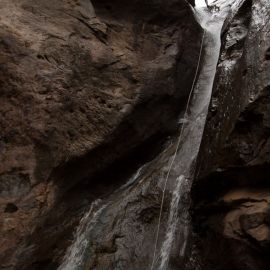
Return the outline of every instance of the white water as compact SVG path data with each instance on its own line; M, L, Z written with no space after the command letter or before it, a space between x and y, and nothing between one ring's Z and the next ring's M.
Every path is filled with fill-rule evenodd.
M185 194L188 190L188 181L190 181L184 177L186 176L180 175L176 180L176 187L173 193L170 208L171 210L169 216L168 223L168 227L165 240L162 247L161 252L161 263L158 269L163 270L161 269L166 269L168 261L167 259L166 259L168 255L168 251L173 241L174 235L175 230L176 232L176 226L178 225L179 221L178 211L180 200ZM184 254L184 249L180 250L180 254Z
M200 64L202 68L194 89L190 104L188 101L188 106L184 120L181 134L179 138L181 145L176 157L173 158L173 163L169 170L169 183L173 188L172 196L165 236L162 242L158 253L156 252L159 234L159 230L160 224L158 224L156 245L151 269L165 270L168 266L172 249L177 245L180 258L184 256L187 243L188 233L188 205L179 201L184 193L188 193L192 183L194 165L199 151L207 115L218 61L220 52L221 42L221 32L224 21L230 9L229 7L224 7L220 13L210 13L207 8L197 8L195 12L199 22L204 29L205 33L203 41L204 45L204 57ZM175 236L176 231L180 238L180 243L175 244ZM163 207L163 200L162 198L161 209L161 214ZM166 190L167 179L165 180L165 188ZM161 222L161 216L158 221Z
M84 269L84 266L86 263L83 258L87 258L87 253L89 245L89 241L90 237L89 236L92 230L103 210L105 209L106 205L100 206L102 202L101 200L95 200L92 204L89 210L86 215L82 218L78 227L74 238L75 240L66 253L63 259L63 263L61 265L57 270L79 270Z
M205 7L206 5L206 4L205 0L195 0L195 3L196 7ZM208 4L211 5L211 3L215 0L208 0Z
M85 269L88 264L88 262L91 234L100 217L109 204L110 203L105 203L101 200L98 199L92 203L90 208L80 221L79 225L74 236L74 241L68 249L63 259L62 263L57 270L80 270ZM120 191L125 189L132 185L139 177L143 169L147 164L138 169L135 174L131 176L127 183L126 183L118 189Z

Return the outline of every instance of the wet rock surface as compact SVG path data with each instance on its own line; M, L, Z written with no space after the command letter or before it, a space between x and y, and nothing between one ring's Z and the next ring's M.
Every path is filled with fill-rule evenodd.
M78 269L151 269L163 187L170 160L174 153L179 129L186 119L181 119L196 71L203 31L195 19L188 2L181 0L142 1L104 0L64 0L60 1L2 0L0 4L0 127L0 269L55 270L70 256ZM212 99L197 165L197 178L192 189L192 224L194 231L187 240L187 256L179 256L179 249L173 248L168 268L191 270L269 270L270 266L268 255L270 250L270 188L269 184L270 82L270 17L268 0L242 1L240 9L229 16L223 27L222 44ZM74 233L78 225L77 237L83 236L86 256L73 255L69 248L76 243ZM165 197L160 233L164 237L170 206L171 197L169 192ZM187 208L190 202L187 193L179 203ZM178 232L173 244L185 238ZM169 181L168 190L172 193L174 186ZM185 216L182 225L190 221Z
M223 46L218 67L211 107L209 113L198 165L198 172L199 176L193 187L193 222L198 238L202 269L255 269L269 269L269 242L270 238L269 209L269 202L270 198L269 187L269 85L270 64L268 58L270 32L269 15L269 1L260 0L258 1L245 1L241 8L224 29L223 38Z
M1 269L56 269L72 239L75 226L94 199L107 196L115 190L143 163L150 160L159 152L166 137L177 129L177 118L184 108L191 87L198 58L201 39L201 31L187 2L179 0L165 1L130 1L128 5L121 0L107 1L61 1L3 0L0 4L0 124L0 151L1 155L0 172L0 202L1 208L0 221L0 259ZM156 206L159 196L155 198L140 194L120 203L128 205L110 210L120 215L117 222L121 222L127 206L133 214L124 221L130 224L135 218L138 223L138 232L134 231L134 239L123 238L123 233L114 233L94 252L96 269L106 269L107 265L121 262L120 267L126 267L117 242L125 242L125 252L140 234L140 224L153 224L147 230L156 223ZM110 230L110 213L103 233ZM120 259L114 259L118 251ZM134 255L129 253L127 260ZM137 243L136 250L141 249Z

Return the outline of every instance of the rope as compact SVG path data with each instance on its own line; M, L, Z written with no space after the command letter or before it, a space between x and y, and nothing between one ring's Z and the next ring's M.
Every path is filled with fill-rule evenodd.
M185 123L185 121L184 121L182 126L177 144L177 146L168 170L165 180L164 188L163 188L161 204L160 209L157 231L156 235L154 251L151 269L152 270L154 266L156 257L156 253L159 237L161 220L162 216L163 207L164 203L165 193L169 176L178 151L182 137ZM186 107L186 109L184 115L184 120L186 119L188 112L188 110L192 95L194 90L195 84L199 69L204 41L205 34L205 30L204 28L200 49L199 57L195 74L193 82Z

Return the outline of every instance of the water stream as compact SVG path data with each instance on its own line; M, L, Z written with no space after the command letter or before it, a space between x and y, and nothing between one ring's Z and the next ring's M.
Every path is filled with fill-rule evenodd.
M200 56L198 63L198 72L195 76L193 85L185 114L182 120L182 127L179 136L174 145L174 153L170 155L171 157L166 174L165 181L157 180L157 185L163 182L163 195L160 207L160 214L154 237L153 248L153 256L150 258L149 267L141 268L133 266L129 269L148 269L163 270L170 269L170 261L172 254L180 258L184 257L188 239L190 225L189 224L189 201L188 197L194 176L196 161L202 138L212 92L214 80L220 52L221 42L220 38L223 25L226 18L231 10L230 5L225 6L224 0L220 0L222 3L222 10L210 12L207 8L198 8L193 11L204 31ZM145 174L156 161L155 160L150 164L146 164L141 168L118 190L113 194L104 202L100 201L93 203L89 211L82 219L76 233L74 242L67 251L59 270L80 270L89 269L89 265L91 245L90 239L98 229L102 235L104 228L104 222L100 220L107 210L110 219L114 219L109 209L121 205L121 199L131 196L132 189L136 188L138 190L147 188L142 186ZM170 197L169 211L166 217L165 231L160 234L160 224L163 220L163 204L166 191ZM109 269L124 269L126 268L116 266Z
M94 226L102 212L106 206L106 204L102 204L102 200L95 200L91 205L90 209L86 214L81 220L76 232L75 236L75 240L72 244L67 251L62 264L58 269L61 270L79 270L83 269L86 264L87 256L86 252L89 245L89 241L91 232Z
M189 225L188 222L188 208L189 204L187 199L180 201L183 196L189 192L192 182L196 160L200 147L201 142L212 91L220 51L221 43L220 39L221 31L225 17L217 13L210 12L205 8L199 8L194 12L204 30L203 41L202 39L204 49L203 56L200 63L201 69L195 88L191 90L192 97L186 111L182 129L179 139L180 143L180 147L174 160L170 170L168 179L169 185L173 186L173 190L167 227L165 238L160 240L162 243L158 253L155 249L153 261L152 269L164 270L168 268L170 256L173 249L179 250L179 256L182 257L185 255L185 249L188 236ZM175 235L182 236L176 240ZM161 204L161 209L164 207Z

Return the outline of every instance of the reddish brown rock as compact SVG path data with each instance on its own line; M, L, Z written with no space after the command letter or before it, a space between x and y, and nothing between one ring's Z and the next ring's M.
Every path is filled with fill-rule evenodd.
M0 203L1 207L0 222L0 259L1 269L55 269L72 236L73 229L84 209L100 192L104 194L114 187L114 182L101 190L97 187L80 185L81 181L92 183L95 174L102 171L114 162L127 156L138 147L143 147L149 140L157 141L173 131L176 125L176 120L184 105L191 86L198 57L198 50L200 43L200 28L195 21L188 3L182 0L160 1L132 1L128 3L119 0L111 1L92 1L80 0L69 1L1 0L0 7L0 150L1 155L0 170Z

